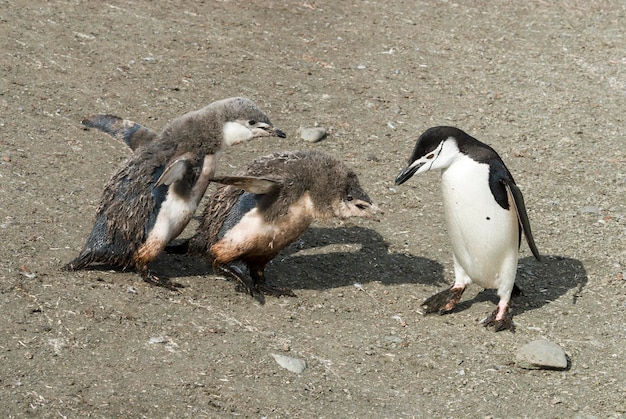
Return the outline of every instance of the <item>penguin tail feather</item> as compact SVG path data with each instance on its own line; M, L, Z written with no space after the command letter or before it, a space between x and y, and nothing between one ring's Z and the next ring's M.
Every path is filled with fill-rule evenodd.
M89 253L81 253L78 257L64 265L61 269L63 271L75 271L80 270L84 268L93 261L93 254Z
M101 263L115 269L120 269L125 270L131 266L133 266L133 262L132 255L121 254L121 255L110 252L103 252L105 253L96 252L92 249L88 251L84 251L76 258L63 266L60 270L67 271L75 271L84 269L89 265L93 263Z

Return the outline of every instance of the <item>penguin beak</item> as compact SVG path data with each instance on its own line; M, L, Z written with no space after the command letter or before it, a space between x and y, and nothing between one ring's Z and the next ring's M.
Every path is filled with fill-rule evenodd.
M425 163L421 163L413 162L413 163L404 168L397 176L395 180L395 185L401 185L414 175Z
M375 204L366 200L360 199L353 199L348 201L344 200L340 200L334 204L335 215L341 219L346 219L350 217L363 217L375 221L380 221L379 216L385 213Z
M286 138L286 133L279 129L274 127L273 130L273 135L274 135L280 138Z
M369 203L371 204L367 205L363 208L364 212L364 216L367 218L377 222L380 222L380 216L384 215L384 211L374 203Z
M272 126L268 124L259 124L259 126L253 129L253 135L261 137L264 136L275 136L281 138L286 138L286 134L281 129Z

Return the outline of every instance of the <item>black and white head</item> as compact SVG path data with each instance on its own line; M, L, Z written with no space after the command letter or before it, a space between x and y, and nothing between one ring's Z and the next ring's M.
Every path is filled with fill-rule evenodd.
M418 139L415 147L406 167L400 173L396 178L395 183L399 185L405 182L415 174L421 173L432 170L443 170L449 167L461 154L459 142L473 141L478 142L458 128L445 126L440 126L427 129Z
M249 99L241 97L235 97L216 101L207 107L220 113L225 123L223 131L224 135L224 144L229 146L260 137L276 136L282 138L286 137L285 133L281 130L273 126L267 115L253 102Z
M265 113L249 99L240 97L234 97L214 102L203 108L186 114L173 120L164 130L159 137L158 142L171 144L177 150L175 155L181 155L189 151L199 154L208 155L223 151L224 147L245 142L254 138L275 136L282 138L286 137L285 133L273 125ZM157 144L157 148L163 148L161 144Z

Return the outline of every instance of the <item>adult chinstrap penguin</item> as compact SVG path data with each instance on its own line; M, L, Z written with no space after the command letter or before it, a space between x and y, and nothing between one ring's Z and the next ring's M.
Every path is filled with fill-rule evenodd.
M400 185L416 174L432 170L442 170L442 192L446 222L453 253L455 281L452 287L429 298L421 305L426 313L447 313L452 311L458 303L467 285L474 282L486 288L496 289L500 299L497 308L484 322L484 326L493 326L496 331L507 329L514 330L509 304L515 282L522 231L534 256L540 261L540 256L533 238L522 194L508 169L494 149L472 137L458 128L442 126L428 129L418 139L407 166L397 176L395 183Z

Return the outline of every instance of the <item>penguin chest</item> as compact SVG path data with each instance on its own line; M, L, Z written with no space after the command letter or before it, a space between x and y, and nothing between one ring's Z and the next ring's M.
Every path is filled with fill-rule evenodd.
M181 196L173 192L171 186L169 191L159 210L155 223L152 229L149 233L147 241L158 241L166 244L172 239L178 236L184 229L189 222L195 211L197 206L196 200Z
M215 172L217 163L222 153L217 153L205 156L202 162L202 167L200 174L196 177L192 168L182 165L171 174L175 180L169 184L165 197L154 198L158 201L162 200L153 226L149 232L146 241L149 245L155 242L157 247L165 244L181 234L191 219L210 182L211 178ZM153 196L158 189L166 186L162 185L152 190Z
M263 213L256 207L247 212L236 225L235 225L223 236L221 240L211 247L211 251L217 263L227 263L238 259L249 260L260 260L269 261L283 249L299 237L309 226L312 222L310 198L306 196L288 209L287 214L270 221L266 220Z
M463 269L471 281L476 282L486 288L499 288L502 281L509 280L512 274L514 280L519 244L519 230L517 216L509 198L509 209L504 209L497 203L489 186L489 165L477 162L464 156L442 173L442 191L447 227L456 263Z

